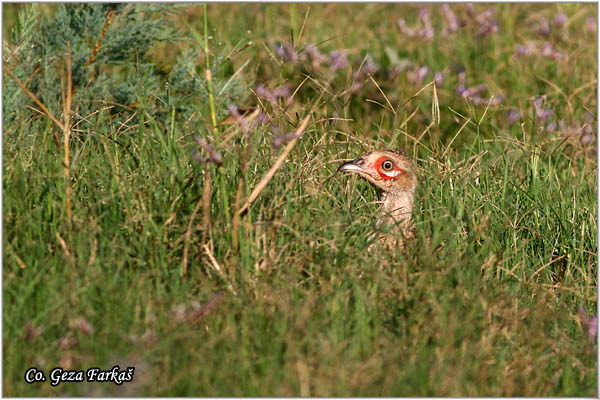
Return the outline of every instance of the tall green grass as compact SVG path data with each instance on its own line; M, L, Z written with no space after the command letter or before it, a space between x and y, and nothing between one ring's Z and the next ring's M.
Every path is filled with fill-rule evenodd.
M445 25L437 4L430 8L436 35L431 43L402 35L395 21L402 16L410 26L417 24L420 5L209 4L205 21L203 7L181 9L173 23L185 32L175 55L157 43L150 57L168 70L182 53L189 54L199 80L204 78L206 26L211 66L215 67L217 116L228 115L218 96L233 75L245 89L235 105L240 109L260 104L267 121L251 120L249 131L234 123L212 127L210 105L201 89L191 90L186 102L145 108L143 103L166 98L176 82L140 88L135 115L99 108L81 132L74 129L71 153L73 228L66 224L62 154L54 145L51 123L29 108L5 130L3 141L3 394L9 396L595 396L597 392L597 347L577 315L579 307L594 315L597 303L597 191L596 136L586 145L564 125L553 131L537 117L533 97L546 95L544 106L570 127L583 124L589 110L596 130L596 33L586 31L586 18L596 14L595 4L517 4L475 5L476 15L493 6L501 31L479 38L463 4L450 7L467 24L446 39L438 35ZM362 179L334 174L340 163L375 148L404 148L418 167L419 183L414 213L416 237L403 251L371 247L378 209L378 193ZM135 366L134 380L121 386L105 383L25 384L24 373L31 366L48 373L55 367L76 370ZM309 126L281 167L236 224L234 215L282 151L272 144L275 137L293 132L307 114ZM324 54L347 48L350 65L332 73L327 65L314 69L306 59L291 64L277 56L277 44L292 44L297 51L314 42ZM486 97L504 95L501 105L475 104L456 93L458 65L465 68L468 87L486 83ZM560 61L540 56L513 58L517 46L528 41L547 42L570 58ZM347 93L367 52L380 67L356 94ZM408 70L393 78L394 63L404 59L431 69L421 84L409 81ZM563 12L569 19L562 31L554 26L548 38L535 33L537 20ZM195 160L193 150L207 156L193 139L200 135L222 154L222 165ZM255 94L260 84L270 89L289 84L293 98L272 103ZM420 91L438 71L444 71L444 84L436 88L441 124L432 124L433 86ZM203 225L205 174L211 175L209 226ZM507 115L513 109L523 112L522 120L510 125ZM188 274L182 275L184 248L188 246ZM134 77L144 73L133 64Z

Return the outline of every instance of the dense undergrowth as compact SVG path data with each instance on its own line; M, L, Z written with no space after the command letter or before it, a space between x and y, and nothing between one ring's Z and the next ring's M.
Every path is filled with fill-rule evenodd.
M22 6L13 34L4 38L3 147L3 394L7 396L309 396L595 396L597 392L596 341L589 315L596 313L597 274L596 140L597 112L596 5L564 4L391 5L211 4L206 7L84 4ZM376 191L361 180L333 174L340 163L375 148L404 148L418 166L419 184L414 214L416 237L403 252L370 247L378 208ZM111 383L24 383L26 368L84 370L91 367L109 368L135 366L134 381L118 386ZM15 79L19 79L62 125L70 115L69 165L66 176L64 131L41 111ZM288 154L266 186L259 183L281 154ZM308 122L298 142L294 134L307 116ZM65 113L65 102L71 97L72 111ZM69 96L69 63L73 90Z

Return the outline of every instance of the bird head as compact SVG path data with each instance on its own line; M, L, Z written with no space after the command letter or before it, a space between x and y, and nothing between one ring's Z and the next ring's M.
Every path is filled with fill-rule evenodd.
M351 173L355 173L363 177L376 187L386 193L403 192L413 192L416 186L416 177L410 160L403 151L385 150L376 150L341 165L337 170Z

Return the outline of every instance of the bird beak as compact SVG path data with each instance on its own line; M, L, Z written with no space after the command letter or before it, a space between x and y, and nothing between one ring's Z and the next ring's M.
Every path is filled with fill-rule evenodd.
M336 172L341 172L339 171L348 172L365 172L364 168L363 167L364 161L365 160L359 157L357 159L347 162L343 164L338 168Z

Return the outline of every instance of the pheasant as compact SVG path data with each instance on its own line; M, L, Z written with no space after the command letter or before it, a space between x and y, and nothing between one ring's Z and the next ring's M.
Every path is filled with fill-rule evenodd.
M397 234L399 233L406 238L413 237L411 216L417 180L412 164L404 151L384 150L377 150L345 163L340 166L337 171L355 173L363 177L382 192L381 200L382 204L379 218L377 222L378 227L384 225L388 226L391 235L382 237L385 244L396 244L403 245L402 241Z

